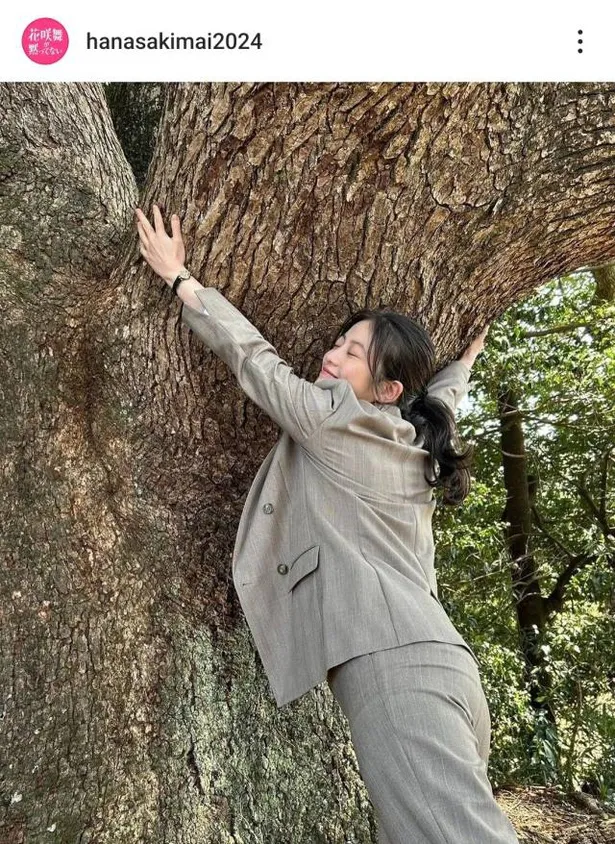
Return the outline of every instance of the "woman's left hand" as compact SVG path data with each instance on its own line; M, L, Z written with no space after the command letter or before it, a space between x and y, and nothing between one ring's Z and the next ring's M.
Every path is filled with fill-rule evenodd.
M167 235L159 207L153 204L154 229L147 218L138 207L135 210L140 241L140 249L141 253L154 272L160 276L171 286L180 271L184 269L185 249L182 238L179 218L176 214L171 217L172 237Z
M484 349L485 339L489 329L489 325L487 325L468 347L468 350L476 356Z
M466 349L460 359L464 363L469 367L472 367L478 354L484 349L486 335L489 329L489 325L488 324Z

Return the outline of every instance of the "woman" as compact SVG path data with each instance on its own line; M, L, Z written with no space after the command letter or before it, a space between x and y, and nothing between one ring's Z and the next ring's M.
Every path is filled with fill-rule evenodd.
M458 454L453 411L466 391L471 365L483 346L486 328L458 360L436 373L434 347L421 325L398 313L364 310L350 316L338 332L314 384L298 377L258 331L215 287L203 288L184 266L185 254L178 216L172 216L172 237L167 236L158 206L154 206L154 225L136 208L141 254L182 300L182 321L231 368L243 390L283 429L279 440L266 457L246 498L233 553L233 580L279 708L326 679L348 720L358 763L378 820L380 844L432 844L517 842L514 829L494 799L487 776L490 733L489 713L473 652L450 621L437 597L431 526L434 487L442 487L445 503L460 503L468 492L470 450Z

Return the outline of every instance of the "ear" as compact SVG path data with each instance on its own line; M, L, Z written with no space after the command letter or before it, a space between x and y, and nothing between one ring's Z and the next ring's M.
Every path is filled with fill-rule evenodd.
M396 381L386 381L382 386L378 392L378 401L389 404L396 403L403 391L403 386L400 381L394 380Z

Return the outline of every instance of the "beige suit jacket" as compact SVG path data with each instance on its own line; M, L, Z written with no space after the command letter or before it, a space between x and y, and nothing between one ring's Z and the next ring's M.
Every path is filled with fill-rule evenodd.
M237 533L232 562L233 582L278 707L298 698L326 679L328 669L355 656L416 641L432 640L460 644L477 658L450 620L438 599L431 522L435 504L433 492L424 479L427 452L418 444L414 427L402 418L398 407L358 400L348 381L325 377L313 383L299 377L260 333L216 288L208 287L195 293L204 307L203 313L182 303L182 321L231 369L245 393L282 428L282 434L261 465L246 498ZM427 389L455 408L467 390L470 369L457 360L438 372Z

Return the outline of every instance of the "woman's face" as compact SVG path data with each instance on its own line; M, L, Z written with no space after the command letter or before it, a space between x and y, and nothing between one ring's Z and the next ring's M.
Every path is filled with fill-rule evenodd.
M372 329L370 320L361 320L353 325L346 334L339 336L333 348L324 355L322 368L316 381L328 378L335 378L347 380L351 385L358 399L373 402L377 400L371 385L372 379L367 360L367 351L371 338Z

